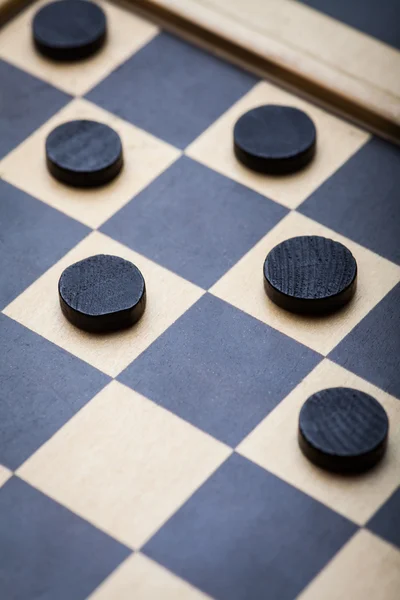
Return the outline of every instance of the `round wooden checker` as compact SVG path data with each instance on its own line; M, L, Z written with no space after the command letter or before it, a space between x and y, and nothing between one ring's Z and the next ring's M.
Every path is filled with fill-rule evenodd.
M386 450L389 426L389 422L386 412L379 402L370 396L360 391L348 388L331 388L319 392L311 396L304 404L300 412L298 438L300 447L304 455L312 462L318 466L331 471L342 472L359 472L367 470L376 464L383 456Z
M351 252L343 245L330 239L318 236L299 236L287 240L274 247L267 256L264 265L264 284L267 295L277 305L289 311L297 313L318 314L333 312L349 302L356 290L357 268L357 263Z
M316 128L309 116L302 111L293 107L274 105L265 105L252 109L240 117L234 126L234 151L237 159L249 168L255 171L267 174L278 175L293 173L305 167L312 159L315 153L316 145Z
M92 332L109 332L129 327L138 321L144 313L146 301L145 281L139 269L132 263L119 257L110 255L97 255L85 259L73 264L64 270L60 278L58 287L60 303L63 314L72 324L81 329Z
M112 129L103 123L87 120L78 120L65 123L55 128L48 136L46 140L46 160L49 171L56 179L68 185L78 187L94 187L104 185L116 177L122 169L123 163L123 156L122 145L119 135Z
M106 39L107 26L104 11L98 6L88 0L60 0L46 5L37 12L33 20L32 27L34 44L39 51L48 58L59 61L74 61L83 59L92 55L102 47Z

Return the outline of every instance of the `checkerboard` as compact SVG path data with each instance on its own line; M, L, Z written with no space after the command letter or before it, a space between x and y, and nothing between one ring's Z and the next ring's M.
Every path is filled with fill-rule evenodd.
M400 585L400 266L398 191L400 187L400 150L171 34L115 5L98 0L108 15L110 33L107 47L94 58L77 65L56 65L36 55L31 46L30 22L41 1L20 14L0 32L0 344L0 597L5 600L187 600L343 600L396 600ZM297 417L302 403L314 392L330 386L349 386L368 392L382 403L391 419L388 452L382 463L368 474L344 477L321 471L306 460L297 447ZM288 236L320 234L344 243L356 257L360 271L355 301L335 316L314 318L291 315L273 305L263 292L262 267L267 252ZM94 336L77 330L61 316L56 285L63 268L97 252L115 254L135 262L145 277L148 295L147 311L137 326L121 333ZM316 123L319 138L316 159L307 169L293 176L275 178L252 173L236 162L232 150L232 125L246 109L265 103L289 104L305 110ZM112 184L97 190L72 190L52 179L45 167L44 139L56 125L74 118L90 118L110 125L121 135L125 156L125 169Z

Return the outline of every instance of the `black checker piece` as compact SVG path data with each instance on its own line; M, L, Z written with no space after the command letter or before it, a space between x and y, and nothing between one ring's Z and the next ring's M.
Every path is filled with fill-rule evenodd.
M107 32L106 16L101 8L88 0L62 0L47 4L36 13L32 23L32 33L35 46L40 53L55 61L75 61L87 58L97 52L105 43Z
M46 159L48 170L57 180L68 185L76 187L95 187L107 184L119 174L123 166L123 154L122 145L119 135L111 128L103 123L87 120L76 120L64 123L54 129L48 136L46 142Z
M239 118L234 128L234 151L237 159L249 168L255 171L271 175L281 175L293 173L303 168L311 162L316 150L316 129L314 123L306 113L294 107L275 105L264 105L250 110Z
M299 236L287 240L274 247L268 254L264 264L264 280L265 290L269 298L279 306L291 312L311 314L319 314L332 312L340 308L350 301L356 291L357 264L351 252L341 243L319 236Z
M304 404L300 412L298 436L300 448L306 457L312 462L318 466L331 471L340 472L362 472L372 467L382 459L386 450L389 426L388 418L386 412L379 402L363 392L349 388L331 388L319 392L311 396Z
M73 264L64 270L59 281L59 298L62 311L66 318L75 326L86 331L102 333L127 328L136 323L144 313L146 301L145 281L139 269L132 263L120 257L109 255L95 255Z

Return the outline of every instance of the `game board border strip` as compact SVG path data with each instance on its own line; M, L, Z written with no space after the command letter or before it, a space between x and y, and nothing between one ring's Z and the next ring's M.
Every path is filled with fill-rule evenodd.
M34 2L36 0L0 0L0 30L7 22L13 18L24 9Z

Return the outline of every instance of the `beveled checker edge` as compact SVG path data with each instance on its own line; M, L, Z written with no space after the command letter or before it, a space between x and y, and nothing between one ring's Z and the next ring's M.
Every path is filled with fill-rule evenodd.
M266 174L277 175L277 176L294 173L301 170L311 162L315 154L316 148L316 143L304 150L297 156L285 158L284 164L278 165L279 160L273 159L265 159L261 157L257 157L248 152L234 141L234 152L236 157L239 161L250 169L257 172Z
M329 314L338 310L350 302L356 292L357 282L356 278L350 283L344 291L326 298L320 299L321 298L314 299L294 298L280 291L271 284L264 275L264 286L267 296L278 306L283 309L297 314L312 315L320 315Z
M299 446L304 455L315 465L330 472L341 474L353 474L362 473L372 468L379 463L385 454L388 442L387 436L384 441L376 447L374 451L370 455L366 455L362 461L359 457L346 457L341 461L337 456L337 466L333 467L330 459L325 457L310 443L307 440L302 433L300 425L298 431L298 440Z
M84 315L75 310L72 310L64 300L59 291L59 298L61 310L67 320L78 328L88 332L95 333L114 332L128 328L132 326L140 320L144 313L146 304L146 289L144 288L143 294L139 303L133 309L126 309L112 315L107 314L100 317L96 317L88 315ZM122 323L116 324L116 318L122 319Z

